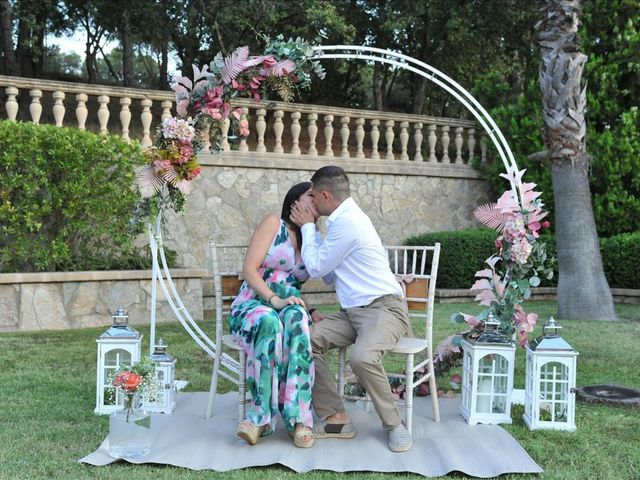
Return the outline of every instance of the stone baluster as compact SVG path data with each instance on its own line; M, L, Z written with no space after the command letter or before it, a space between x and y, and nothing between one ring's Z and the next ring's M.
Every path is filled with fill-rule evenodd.
M355 124L356 122L356 129L355 133L356 141L356 158L365 158L363 147L363 143L365 135L364 126L365 122L365 118L357 118Z
M230 118L224 118L220 123L220 148L222 152L230 151L230 145L228 139L229 135L230 123Z
M420 121L414 124L414 137L415 151L414 162L422 162L423 158L421 150L422 147L423 137L422 131L423 125Z
M142 110L141 117L141 121L143 128L143 137L140 145L144 148L148 148L152 145L152 141L150 135L150 133L152 118L151 108L152 104L152 100L148 99L142 99L141 102Z
M53 92L54 105L53 106L53 112L55 124L58 127L62 127L65 114L65 107L63 101L65 97L65 93L59 90Z
M130 140L129 133L129 129L131 118L130 106L132 101L130 97L121 97L120 100L121 109L119 115L122 128L122 139L129 143Z
M9 86L5 90L7 96L7 100L5 106L6 111L8 120L16 121L19 105L16 99L17 95L19 94L19 90L15 87Z
M409 123L405 121L400 123L400 136L399 134L400 139L401 149L400 160L408 161L409 159L407 149L409 137L408 129L409 127Z
M239 148L239 152L245 153L249 151L248 145L247 142L247 137L240 136ZM245 120L246 122L248 115L249 111L249 107L242 107L241 110L241 121Z
M109 100L109 96L101 95L98 99L99 106L97 114L99 122L101 134L108 134L108 122L110 114L108 107Z
M291 115L292 124L291 125L292 141L291 154L300 155L301 151L299 147L299 139L301 128L299 121L301 117L301 112L292 112Z
M317 122L318 116L316 113L310 113L307 118L308 118L308 125L309 145L308 156L317 156L318 152L316 146L316 139L318 130L316 122Z
M334 118L333 115L325 115L324 117L325 125L324 129L325 141L325 147L324 156L333 157L332 143L333 139L333 133L334 131L332 123Z
M171 110L173 102L169 100L166 100L161 102L161 107L162 111L161 116L161 121L164 122L167 118L171 118L172 116Z
M481 158L481 163L486 164L488 163L487 150L487 145L486 136L482 135L480 142Z
M437 163L437 158L435 153L436 149L437 138L436 133L437 126L435 124L431 124L427 126L428 134L429 155L428 162L431 163Z
M88 116L88 110L86 104L88 97L85 93L81 93L74 96L77 103L75 111L77 121L79 130L85 130L86 120Z
M393 120L389 120L385 122L386 132L385 130L386 151L385 160L394 160L395 158L393 151L393 146L394 134L393 127L395 122Z
M450 140L449 134L450 126L446 125L442 127L442 132L441 139L443 152L441 162L444 163L450 163L450 159L448 151Z
M380 119L374 119L370 121L371 125L371 133L370 133L372 145L371 160L380 160L379 150L378 152L378 146L380 135L379 127L380 123Z
M473 160L475 148L476 141L475 136L475 129L471 127L468 131L467 146L468 144L468 163L471 164Z
M285 153L282 144L282 137L284 129L283 119L284 115L284 111L280 110L275 110L274 115L275 120L274 122L275 144L273 152L279 154Z
M30 113L31 117L33 123L37 124L39 123L42 111L42 106L40 102L40 98L42 97L42 91L38 89L34 89L29 91L29 94L32 98L29 108Z
M341 150L341 157L345 158L349 158L348 142L350 134L349 123L351 118L347 116L343 116L340 121L341 123L340 133L342 145Z
M267 151L264 141L265 137L266 127L266 123L265 119L266 113L266 109L257 109L256 112L257 118L256 123L257 139L257 143L256 152L263 153Z
M462 164L464 163L462 155L463 137L462 138L463 127L456 127L455 130L455 138L454 142L456 150L455 164Z

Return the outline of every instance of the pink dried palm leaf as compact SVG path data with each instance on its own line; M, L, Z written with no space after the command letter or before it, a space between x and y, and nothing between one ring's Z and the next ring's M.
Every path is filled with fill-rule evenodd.
M146 165L138 168L136 171L136 182L141 195L144 198L149 198L157 194L162 188L164 181L161 177L157 175L152 165Z
M476 281L470 289L471 290L483 290L492 289L492 286L488 279L484 278L483 278L476 280Z
M265 76L279 76L277 77L285 76L293 72L296 68L296 64L292 60L288 59L284 59L279 61L274 65L270 67L265 67L260 70L260 75Z
M502 196L498 200L496 204L496 208L504 213L512 213L522 210L518 200L514 195L513 190L509 190L504 192Z
M459 314L463 316L465 322L473 328L478 327L481 323L482 322L475 317L475 316L463 313Z
M481 305L483 305L490 306L490 305L492 301L496 301L498 300L493 291L491 290L481 290L477 295L475 298L475 301L479 301Z
M220 76L225 84L229 84L243 71L248 67L246 63L249 57L249 48L245 46L243 47L239 47L229 56L224 61L224 66L220 72Z
M484 225L497 230L502 231L507 221L511 219L511 214L503 212L497 208L497 204L493 203L488 203L478 206L474 211L474 216Z
M491 269L484 269L475 273L475 277L482 278L492 278L494 271Z
M194 77L194 84L195 84L202 80L207 80L213 77L215 75L207 70L209 69L208 65L204 65L201 70L196 64L192 65Z
M184 76L175 75L172 80L171 87L177 93L188 93L192 89L193 85L192 81L188 77Z
M171 184L174 185L179 178L179 175L177 171L171 165L171 167L164 169L161 173L162 177L166 182Z

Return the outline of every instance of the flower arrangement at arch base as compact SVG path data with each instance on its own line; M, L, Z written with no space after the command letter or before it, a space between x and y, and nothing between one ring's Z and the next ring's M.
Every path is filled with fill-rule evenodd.
M496 202L480 206L473 213L484 225L498 230L500 234L495 243L497 252L485 261L488 267L475 273L477 279L470 290L478 292L475 299L486 308L475 316L457 312L451 319L457 323L465 323L472 327L468 331L450 338L451 348L458 349L462 336L474 339L483 331L484 323L490 315L500 323L499 332L509 338L515 333L519 344L524 347L528 342L528 334L533 331L538 318L538 314L525 312L522 303L531 297L531 288L539 286L543 277L550 280L553 276L555 259L547 255L544 241L540 240L540 232L550 226L540 198L541 193L534 190L536 183L520 183L525 170L510 168L502 176L511 181L512 185L521 184L520 200L515 190L508 190ZM435 353L435 363L443 362L448 348L439 346Z
M176 109L178 116L164 119L157 131L155 145L146 151L147 164L138 169L137 184L143 200L136 215L140 218L155 218L160 211L170 208L179 213L184 209L185 197L192 189L194 180L202 173L197 161L197 155L209 142L209 136L213 139L212 148L218 151L221 147L221 135L227 135L230 141L246 138L250 133L248 120L240 108L231 108L232 98L251 98L256 102L276 96L284 101L291 101L299 90L310 88L313 74L322 80L326 74L318 61L312 60L313 52L311 44L299 38L286 40L280 35L273 40L263 36L266 44L262 55L252 56L246 46L237 48L226 58L219 52L212 62L201 69L193 65L193 80L185 76L175 76L171 85L176 95Z

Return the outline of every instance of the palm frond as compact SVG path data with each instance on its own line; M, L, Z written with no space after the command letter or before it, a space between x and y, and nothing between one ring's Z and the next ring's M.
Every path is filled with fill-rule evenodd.
M288 59L279 60L275 65L261 69L260 74L264 76L276 76L278 77L285 76L292 72L296 69L296 64L292 60Z
M166 169L162 171L162 179L168 183L176 185L175 184L179 177L178 172L174 169L176 168L171 167Z
M500 210L496 208L496 204L492 203L489 203L478 206L474 211L474 216L483 224L498 231L502 231L506 223L510 218L510 214L501 212Z
M155 171L151 165L146 165L137 169L136 174L136 182L142 197L147 198L154 196L160 191L164 183L163 179L157 175Z
M225 59L223 68L220 73L223 83L230 84L246 67L245 63L249 56L249 48L246 46L237 48L230 56Z

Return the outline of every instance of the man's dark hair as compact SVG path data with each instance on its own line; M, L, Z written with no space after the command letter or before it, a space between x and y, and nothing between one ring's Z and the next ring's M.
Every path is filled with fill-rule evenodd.
M345 171L341 167L329 165L331 166L325 166L317 170L312 177L311 180L314 190L325 190L331 192L334 197L339 200L343 200L350 196L350 192L349 181Z

